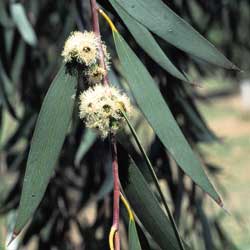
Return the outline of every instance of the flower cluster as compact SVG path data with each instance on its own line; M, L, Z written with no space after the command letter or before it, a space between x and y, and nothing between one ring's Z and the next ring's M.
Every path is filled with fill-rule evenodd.
M86 78L92 80L92 75L89 74L95 73L95 70L99 64L100 56L99 45L99 41L100 41L104 55L105 64L108 70L110 56L107 50L106 45L101 41L99 37L96 36L94 32L84 31L85 32L75 31L71 33L71 34L67 40L66 40L62 54L67 69L70 74L74 74L79 73L79 70L84 72L84 75L86 75ZM98 72L100 78L100 73L104 78L105 71L104 69ZM90 84L93 82L89 82Z
M109 65L110 57L106 45L94 34L96 33L87 31L83 32L76 31L71 33L70 37L66 40L62 54L68 72L72 74L82 72L88 84L89 88L80 94L79 108L80 110L80 118L84 120L86 126L97 130L103 138L107 137L109 133L115 133L124 126L125 119L121 111L125 112L129 115L132 109L129 99L126 95L121 93L118 89L108 86L103 86L102 83ZM101 47L104 55L105 70L100 64L100 54L99 47Z
M124 126L125 120L121 110L127 113L127 114L131 113L132 109L129 98L125 94L121 94L119 90L114 87L105 86L98 84L81 93L80 98L80 107L79 105L80 113L80 118L83 119L87 127L96 129L100 134L102 138L107 137L110 132L115 133Z

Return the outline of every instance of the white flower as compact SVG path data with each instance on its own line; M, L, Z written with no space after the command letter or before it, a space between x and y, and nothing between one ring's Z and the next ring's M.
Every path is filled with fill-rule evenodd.
M76 32L72 32L68 39L66 40L62 54L65 63L77 62L86 66L94 65L97 61L98 55L98 40L94 32L90 32L86 31L84 32L74 31Z
M125 125L125 119L121 112L122 108L128 116L132 111L132 107L129 98L124 94L120 93L120 91L114 87L105 86L98 84L81 93L80 98L80 104L79 108L80 112L80 118L84 120L86 127L93 128L99 131L102 138L107 137L110 132L115 133Z
M87 67L97 64L98 59L100 59L100 55L98 47L99 42L101 43L104 55L104 59L107 69L109 68L109 64L110 56L107 50L106 46L103 41L99 40L100 38L96 36L94 32L90 32L86 31L82 32L78 31L73 31L66 41L62 53L63 58L64 56L64 61L66 64L69 63L78 63L83 65Z
M86 71L85 76L86 74L87 79L89 84L92 85L96 84L101 83L101 82L103 79L106 73L105 69L102 69L104 68L97 66L99 65L95 65L91 67L90 68L90 69Z

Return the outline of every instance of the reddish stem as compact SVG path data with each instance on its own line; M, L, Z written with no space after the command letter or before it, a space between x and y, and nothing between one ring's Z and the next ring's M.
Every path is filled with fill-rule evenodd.
M113 226L116 230L115 239L115 250L120 250L120 246L119 227L119 207L120 193L119 178L118 165L117 152L116 139L114 135L112 133L111 136L111 144L112 162L113 178L114 182L113 187L114 185L113 202Z
M99 53L100 57L100 65L105 71L106 72L103 80L103 84L106 86L108 86L109 85L107 72L107 68L105 64L104 55L103 47L102 46L100 30L99 23L98 9L97 5L96 0L90 0L92 13L92 18L93 30L98 38L99 39L98 46Z
M113 223L112 227L116 229L114 244L115 250L120 250L120 246L119 225L119 207L120 193L119 178L118 165L117 152L116 139L114 134L111 134L110 138L111 142L112 165L113 177L114 181L113 202ZM101 39L99 23L98 10L96 0L90 0L92 13L93 30L98 38L99 40L99 44L98 42L99 47L100 59L100 66L104 68L106 72L106 73L103 80L103 84L106 86L110 85L109 84L107 72L107 68L105 64L104 55Z

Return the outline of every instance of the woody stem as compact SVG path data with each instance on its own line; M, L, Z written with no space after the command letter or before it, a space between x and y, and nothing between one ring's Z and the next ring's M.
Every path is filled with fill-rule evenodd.
M100 65L105 71L106 72L103 80L103 83L106 87L109 83L108 81L107 68L105 64L103 47L102 46L100 30L98 12L98 7L96 1L97 0L90 0L92 15L92 20L93 30L95 33L98 39L98 48L100 57L99 60Z
M113 241L114 241L114 250L120 250L120 246L119 225L119 205L120 195L119 178L118 169L117 148L115 135L111 134L110 137L111 144L112 164L113 177L114 181L113 202L113 222L112 229L115 230L115 233ZM106 73L103 80L103 84L106 86L110 85L109 84L107 72L107 68L105 64L104 54L101 39L99 22L98 11L98 7L96 1L97 0L90 0L92 14L93 30L98 38L98 46L100 57L99 62L101 67L105 69Z
M119 227L119 211L120 191L119 180L118 165L117 152L116 139L114 135L112 133L111 136L111 147L112 159L113 179L114 192L113 195L113 223L112 227L115 228L116 232L115 237L115 250L120 250L120 246Z

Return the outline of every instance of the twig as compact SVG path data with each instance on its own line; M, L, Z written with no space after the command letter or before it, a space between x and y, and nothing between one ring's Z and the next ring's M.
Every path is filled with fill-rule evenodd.
M113 200L113 224L111 228L109 239L109 242L111 250L120 250L120 246L119 225L119 204L120 196L119 177L118 168L117 149L115 135L111 134L110 135L111 148L112 160L112 167L114 183ZM102 44L99 24L98 9L97 5L96 0L90 0L91 7L92 13L93 31L94 31L99 40L98 47L99 48L100 60L99 62L101 67L105 69L106 73L103 80L103 84L108 87L109 83L107 71L107 68L105 64L103 47Z
M99 60L100 65L104 70L105 68L105 75L103 79L103 84L106 86L110 85L109 84L107 70L107 68L105 64L103 47L102 46L100 30L98 12L98 7L96 1L97 0L90 0L92 13L92 20L93 30L98 38L99 42L98 41L98 46L100 58L100 62Z
M116 139L114 135L112 133L110 136L111 145L112 161L113 177L114 181L113 208L113 222L112 229L113 227L116 231L115 236L115 250L120 250L120 246L119 227L119 209L120 191L119 180L118 165L117 152Z

